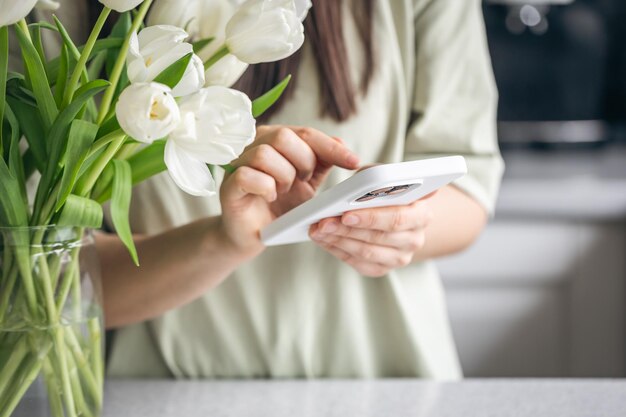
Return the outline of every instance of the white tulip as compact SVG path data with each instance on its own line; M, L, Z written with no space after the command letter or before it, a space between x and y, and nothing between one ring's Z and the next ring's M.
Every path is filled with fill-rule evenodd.
M111 9L121 13L132 9L136 7L145 0L99 0L100 3Z
M206 164L223 165L237 158L254 139L256 130L251 108L251 101L244 93L228 88L215 86L205 88L194 94L183 98L180 102L181 121L175 130L170 133L165 150L165 161L170 175L176 184L187 193L198 196L211 195L215 193L215 183Z
M180 7L180 0L156 0L148 16L148 25L172 25L185 28L191 39L195 41L203 39L213 38L213 41L198 52L199 57L204 61L208 60L224 43L226 25L235 12L238 5L236 0L188 0L184 7ZM230 54L218 61L205 71L205 86L212 86L216 85L229 87L237 81L246 69L248 65Z
M238 80L248 67L248 64L241 61L232 54L228 54L212 65L205 71L205 86L219 86L230 87Z
M312 4L311 0L294 0L297 15L301 21L304 21L307 15L309 10L312 6Z
M42 10L56 10L60 7L60 3L56 1L48 0L38 0L36 7L37 9Z
M173 141L168 140L165 147L164 158L170 176L177 186L189 194L196 196L210 196L216 194L216 185L212 175L206 164L196 158L191 154L177 147Z
M231 53L244 62L251 64L275 61L288 57L301 47L304 41L304 30L294 0L248 0L239 9L227 24L226 29L226 45Z
M231 0L187 0L182 8L180 0L155 0L152 6L149 14L147 20L148 25L172 25L184 28L192 39L196 40L210 38L217 38L213 45L208 46L217 49L219 45L214 46L215 43L220 44L224 38L225 26L236 10L236 4Z
M134 139L146 143L151 143L155 140L165 137L176 128L180 120L180 111L169 87L158 83L136 83L128 86L122 92L116 105L116 114L118 122L125 133Z
M297 14L301 21L305 19L309 9L312 7L312 0L293 0L296 10ZM237 6L240 6L248 0L229 0ZM172 1L174 0L167 0Z
M156 25L145 28L137 34L131 35L127 60L127 73L131 83L153 81L161 72L181 58L194 51L192 45L184 41L189 35L182 29L169 25ZM205 81L203 64L200 58L194 54L181 80L173 89L172 94L176 97L187 95L197 91L203 86Z
M7 26L15 23L26 17L30 13L37 3L37 0L0 0L0 27Z

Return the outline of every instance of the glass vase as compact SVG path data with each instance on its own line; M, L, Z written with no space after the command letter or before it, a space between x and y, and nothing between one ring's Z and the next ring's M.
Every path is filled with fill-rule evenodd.
M103 319L99 263L91 231L73 227L44 226L23 228L0 228L0 417L97 417L101 414L103 390Z

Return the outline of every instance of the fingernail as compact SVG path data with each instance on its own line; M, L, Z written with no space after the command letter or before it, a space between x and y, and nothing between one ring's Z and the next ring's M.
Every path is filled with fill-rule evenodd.
M337 231L338 229L338 225L333 221L331 222L329 222L323 225L322 230L322 232L327 233L333 233Z
M359 223L360 219L355 215L350 214L343 217L342 222L346 225L347 225L351 226L356 225Z

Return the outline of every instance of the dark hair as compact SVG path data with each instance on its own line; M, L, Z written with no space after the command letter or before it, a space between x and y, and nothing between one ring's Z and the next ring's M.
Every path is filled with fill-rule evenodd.
M313 0L314 5L304 23L306 40L310 46L314 56L319 77L320 93L320 116L327 116L337 121L344 121L357 112L357 91L366 94L373 75L374 61L373 30L373 14L374 0L351 0L350 6L363 50L364 68L362 79L355 83L351 76L351 67L348 56L346 43L343 34L343 14L345 7L345 0ZM281 99L260 118L259 122L264 122L281 109L293 94L302 53L299 51L282 61L252 65L244 74L235 87L245 92L252 98L258 97L278 83L289 74L294 75L292 81Z

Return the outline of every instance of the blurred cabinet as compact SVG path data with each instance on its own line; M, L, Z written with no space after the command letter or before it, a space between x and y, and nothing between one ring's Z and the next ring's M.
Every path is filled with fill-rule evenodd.
M438 264L447 292L449 313L461 360L466 376L477 377L497 376L570 377L625 377L626 333L625 309L626 287L626 223L619 221L610 222L521 217L501 217L492 222L474 246L465 253L440 260Z

